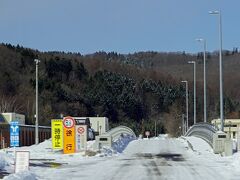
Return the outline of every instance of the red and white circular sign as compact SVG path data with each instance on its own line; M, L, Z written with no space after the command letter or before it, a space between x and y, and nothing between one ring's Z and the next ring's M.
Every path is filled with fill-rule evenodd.
M150 131L146 131L145 134L147 136L151 135L150 134Z
M64 127L67 128L72 128L75 124L75 120L71 117L64 117L63 122Z
M86 130L82 127L79 127L77 130L79 134L83 134L85 131Z

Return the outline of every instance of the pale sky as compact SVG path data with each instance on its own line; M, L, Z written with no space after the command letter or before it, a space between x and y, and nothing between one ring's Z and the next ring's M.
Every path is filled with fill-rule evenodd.
M104 51L108 52L112 51L120 53L131 53L141 51L175 52L178 51L195 52L202 51L202 46L194 40L200 37L207 39L207 47L208 51L217 50L219 46L218 37L218 17L208 14L208 10L221 10L222 14L223 44L223 49L231 50L235 47L240 47L240 1L238 0L166 0L0 0L0 42L9 43L35 49L42 51L54 51L77 52L84 54L93 53L97 51Z

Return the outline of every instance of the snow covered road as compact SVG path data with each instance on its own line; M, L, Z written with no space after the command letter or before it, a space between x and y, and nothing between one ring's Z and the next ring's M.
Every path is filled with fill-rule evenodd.
M233 167L231 164L231 159L222 157L211 152L209 147L204 150L201 149L201 144L208 146L205 142L195 143L195 147L201 150L191 150L186 140L169 138L155 138L157 139L141 140L136 140L131 142L125 150L124 153L117 156L105 157L82 158L77 161L70 162L58 168L31 168L31 171L37 175L41 179L71 179L96 180L94 179L103 180L129 180L133 179L144 180L166 179L191 180L191 179L198 180L209 179L207 180L216 179L239 179L240 175L239 171L233 171ZM196 146L200 144L200 148Z
M183 142L176 139L170 139L166 139L148 140L142 140L134 141L128 146L123 155L113 159L109 161L105 161L90 168L93 171L88 171L89 176L86 176L86 179L105 179L117 180L122 179L138 179L142 180L169 179L176 179L180 180L193 179L195 180L200 179L232 179L229 177L229 173L225 173L220 169L225 166L220 162L216 162L215 159L210 159L188 152L186 147Z

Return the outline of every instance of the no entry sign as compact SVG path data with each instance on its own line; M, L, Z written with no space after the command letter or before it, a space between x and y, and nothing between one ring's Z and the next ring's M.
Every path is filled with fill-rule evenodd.
M85 128L81 126L80 127L79 126L77 130L80 135L84 133L85 132Z

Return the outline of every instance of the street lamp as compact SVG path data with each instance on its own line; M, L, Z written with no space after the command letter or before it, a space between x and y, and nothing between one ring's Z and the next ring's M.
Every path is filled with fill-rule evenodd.
M188 61L189 64L193 64L194 66L194 74L193 72L194 76L194 124L196 124L196 62L194 61Z
M39 143L38 128L38 65L40 62L40 60L36 59L34 60L36 64L36 115L35 119L36 117L35 126L35 144L38 144Z
M223 108L223 88L222 71L222 27L221 12L219 11L209 11L209 14L214 15L218 15L219 17L219 73L220 79L219 77L220 81L220 114L221 126L221 130L224 131L224 125Z
M182 81L180 82L185 83L186 87L186 125L187 123L186 128L185 130L187 131L188 129L188 81Z
M201 42L203 43L204 49L203 53L204 69L204 74L203 72L204 76L204 120L205 124L207 121L207 117L206 104L206 40L201 38L197 39L196 40L196 41Z

